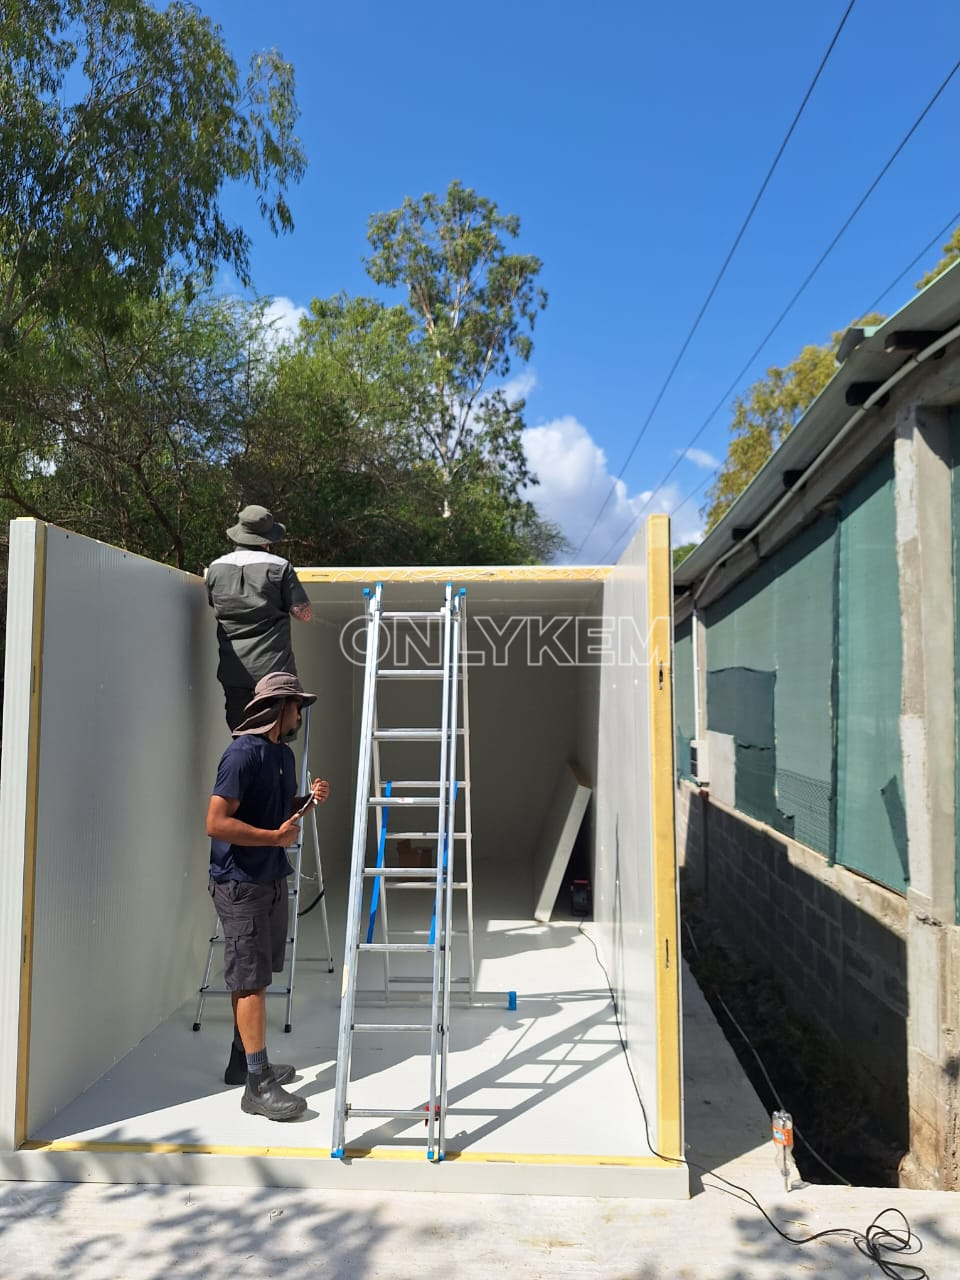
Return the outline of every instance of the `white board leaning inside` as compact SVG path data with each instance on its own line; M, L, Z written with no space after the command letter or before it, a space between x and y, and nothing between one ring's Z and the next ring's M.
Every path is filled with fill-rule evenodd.
M190 1030L211 929L203 819L217 760L225 744L212 625L201 579L31 519L12 523L0 818L0 1043L17 1047L0 1060L0 1175L14 1178L277 1185L342 1185L600 1195L684 1196L676 884L673 812L669 526L665 517L649 519L616 566L331 570L299 568L315 618L298 636L297 662L304 685L318 692L309 753L332 787L319 832L334 948L341 956L361 674L349 647L365 588L377 581L397 608L432 607L448 580L466 589L468 603L474 902L478 987L517 992L517 1008L457 1008L451 1020L448 1156L441 1166L424 1160L421 1124L353 1125L344 1160L329 1158L340 976L313 962L317 912L302 919L294 1021L282 1058L297 1063L309 1105L302 1122L282 1130L241 1113L221 1074L227 1002L210 1003L200 1034ZM586 819L594 919L572 917L563 889L548 924L535 920L535 854L557 779L567 761L577 760L594 786ZM408 1091L413 1107L424 1102L415 1053L389 1038L357 1069L372 1088ZM618 1029L607 977L617 993Z

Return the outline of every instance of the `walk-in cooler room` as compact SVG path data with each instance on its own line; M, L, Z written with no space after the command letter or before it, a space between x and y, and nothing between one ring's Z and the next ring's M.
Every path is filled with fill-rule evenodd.
M37 1179L418 1187L647 1196L688 1194L682 1151L676 877L674 844L668 521L656 516L646 523L618 565L593 567L298 569L313 605L313 620L294 631L300 680L319 697L311 713L309 760L312 773L329 779L332 797L317 816L317 837L332 943L333 973L319 909L301 917L290 1033L284 1033L285 999L268 1001L270 1055L299 1069L292 1087L309 1099L304 1119L286 1127L244 1114L222 1077L232 1026L228 1000L208 995L199 1032L192 1030L213 921L206 883L204 816L218 756L228 741L216 671L214 626L201 579L30 519L12 524L0 814L0 1041L9 1048L0 1062L0 1176ZM450 1017L448 1156L440 1166L426 1161L420 1122L351 1122L344 1159L331 1159L331 1125L362 679L356 643L365 590L380 581L390 609L433 609L449 581L466 594L475 986L484 998L456 1003ZM552 911L537 910L571 765L591 796L577 845L592 893L592 919L575 914L565 873ZM412 1109L425 1104L421 1048L387 1035L354 1051L357 1098L388 1097ZM388 713L404 723L428 724L435 712L402 680ZM429 895L391 893L391 922L422 928ZM313 833L305 827L301 905L316 897ZM466 933L463 894L454 923Z

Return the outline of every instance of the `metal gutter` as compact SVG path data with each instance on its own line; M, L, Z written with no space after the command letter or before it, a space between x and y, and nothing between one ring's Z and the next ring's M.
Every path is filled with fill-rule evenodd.
M729 559L729 554L754 533L773 505L782 510L783 500L800 491L819 455L828 448L837 433L834 424L847 416L846 391L854 382L881 383L887 387L900 380L896 373L892 384L887 373L894 355L884 349L888 336L900 330L952 330L960 316L960 263L956 263L879 327L866 331L846 356L838 371L713 530L674 572L675 587L688 589L720 559ZM897 372L902 377L946 344L943 338L902 363ZM845 430L886 393L878 389L840 430ZM791 471L802 473L795 484L784 491L784 475ZM738 530L738 540L731 546L734 529Z
M886 382L882 383L852 415L803 472L803 484L819 471L842 444L851 431L874 405L918 366L944 349L951 342L960 336L960 324L957 324L940 338L906 361ZM694 602L700 598L714 574L733 556L743 549L743 544L755 537L793 500L796 493L791 489L750 529L749 533L713 562L703 579L693 585Z

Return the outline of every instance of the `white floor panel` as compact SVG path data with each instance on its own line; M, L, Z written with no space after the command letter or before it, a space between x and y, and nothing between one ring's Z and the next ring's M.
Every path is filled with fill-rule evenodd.
M477 986L488 1002L479 1007L456 1005L451 1012L447 1136L447 1155L481 1160L495 1156L623 1161L649 1156L642 1114L621 1046L606 981L589 939L570 918L542 925L510 913L493 917L476 913ZM336 972L327 973L319 910L302 920L292 1030L285 1034L286 998L278 995L268 1001L268 1047L272 1060L295 1063L298 1075L288 1087L308 1099L308 1110L299 1121L282 1125L240 1111L241 1091L222 1082L232 1031L229 1000L222 996L207 996L200 1032L192 1031L197 1001L190 1000L80 1096L30 1136L32 1144L142 1150L159 1153L194 1149L213 1154L270 1148L273 1153L329 1160L342 964L341 890L328 893ZM429 1036L407 1033L355 1034L349 1101L356 1107L427 1110ZM427 1129L419 1120L357 1117L348 1121L345 1146L352 1152L371 1150L382 1158L426 1153ZM428 999L414 1007L365 1005L358 1021L430 1021ZM381 964L380 957L367 955L360 985L373 989ZM397 928L405 912L424 910L404 893L402 907L391 900L391 925ZM516 992L516 1010L508 1008L508 992Z

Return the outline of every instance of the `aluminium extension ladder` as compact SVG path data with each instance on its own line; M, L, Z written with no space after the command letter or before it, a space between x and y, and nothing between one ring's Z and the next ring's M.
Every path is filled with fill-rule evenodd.
M316 817L316 806L312 805L302 822L310 821L316 864L317 897L305 908L300 908L301 890L303 879L314 879L304 874L302 857L304 836L302 823L297 843L286 850L293 867L293 873L288 879L289 913L285 983L271 985L267 990L267 996L286 996L286 1006L284 1032L292 1030L292 1012L296 970L299 919L320 904L326 950L323 960L331 974L335 968L330 937ZM205 999L209 996L232 995L228 988L209 986L214 955L224 942L221 920L217 916L214 932L210 939L205 969L199 995L193 1030L199 1032ZM299 795L309 795L311 779L308 769L308 755L311 707L304 707L303 747Z
M357 779L331 1149L333 1159L345 1156L345 1122L354 1117L426 1120L426 1155L431 1161L444 1159L450 1005L455 985L465 986L468 998L474 988L469 755L464 622L466 593L447 584L442 608L424 611L386 612L382 610L382 584L366 591L367 631ZM426 1107L357 1107L348 1100L354 1034L406 1033L430 1038ZM378 684L395 680L440 682L440 724L427 727L383 727L378 719ZM399 626L424 622L441 626L439 661L437 665L380 667L379 646L383 621ZM384 781L380 753L382 744L437 743L438 749L437 778ZM388 890L420 888L433 891L433 914L427 930L390 932L387 911ZM366 1022L356 1019L357 1005L378 994L389 1003L417 1003L418 983L429 984L430 1021ZM404 839L432 840L431 867L387 866L385 843ZM468 974L454 979L453 889L466 891ZM384 988L381 994L359 989L358 971L363 953L379 953L384 964ZM389 831L388 814L431 810L437 817L432 831ZM430 960L430 976L399 976L390 970L390 958L420 955ZM368 825L371 809L376 817L376 861L367 862ZM464 869L461 880L456 878L458 840L462 842ZM459 796L463 797L465 829L456 830ZM458 777L458 743L463 745L463 777ZM368 913L364 909L365 885L370 887ZM373 940L378 916L382 940ZM417 941L397 941L404 933Z

